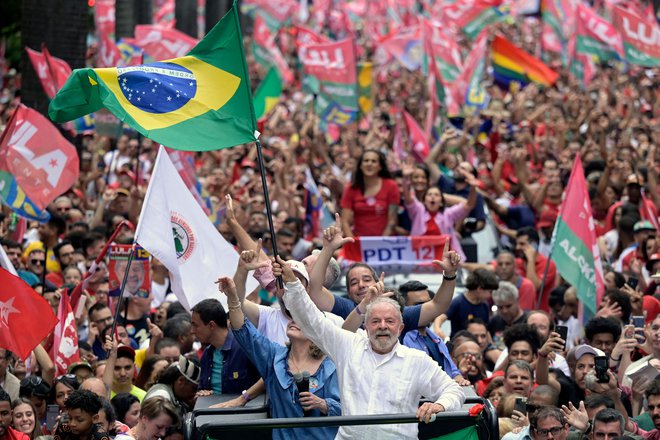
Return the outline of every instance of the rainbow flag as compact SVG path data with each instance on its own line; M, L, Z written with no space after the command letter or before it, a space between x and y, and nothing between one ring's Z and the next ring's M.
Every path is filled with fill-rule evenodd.
M496 36L492 44L492 63L494 71L494 78L496 82L504 86L508 87L511 82L517 82L524 86L531 82L535 82L544 86L550 86L555 83L559 76L556 72L552 70L541 61L502 37Z

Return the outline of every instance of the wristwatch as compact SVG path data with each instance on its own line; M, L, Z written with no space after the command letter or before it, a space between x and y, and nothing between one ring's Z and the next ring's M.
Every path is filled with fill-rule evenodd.
M593 426L591 421L589 421L587 426L585 430L583 431L583 435L587 436L588 435L591 433Z

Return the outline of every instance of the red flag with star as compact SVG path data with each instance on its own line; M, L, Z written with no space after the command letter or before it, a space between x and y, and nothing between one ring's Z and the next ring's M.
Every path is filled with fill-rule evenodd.
M54 199L65 192L77 181L79 172L79 161L77 152L74 146L66 140L52 123L38 112L21 104L16 110L0 139L0 170L12 174L18 185L32 202L41 210L45 209Z
M0 283L3 287L0 291L0 347L15 353L23 360L27 358L32 350L51 332L57 323L57 319L49 303L17 276L0 267Z

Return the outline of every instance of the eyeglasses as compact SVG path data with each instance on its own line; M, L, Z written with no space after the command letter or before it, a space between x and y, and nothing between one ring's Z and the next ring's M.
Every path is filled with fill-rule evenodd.
M474 357L475 360L481 360L482 358L482 354L478 353L474 353L466 352L467 353L463 353L456 356L458 359L462 359L466 357L470 356Z
M44 264L44 260L42 259L31 259L30 261L32 265L42 265Z
M549 433L551 435L552 433L553 437L557 436L564 430L564 426L557 426L547 429L534 429L539 436L543 437L547 437Z
M65 374L58 376L56 379L56 381L61 381L61 380L66 378L67 379L75 379L78 377L74 374Z

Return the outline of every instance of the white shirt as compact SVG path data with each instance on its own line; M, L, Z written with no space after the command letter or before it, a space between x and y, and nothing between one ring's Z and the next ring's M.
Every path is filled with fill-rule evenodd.
M259 309L259 319L257 328L260 333L270 340L279 344L284 345L289 341L286 331L289 320L285 314L278 308L261 305L258 305ZM331 321L336 326L340 328L343 326L344 320L340 317L334 314L328 312L324 312L325 317Z
M458 410L466 399L460 386L449 377L432 358L422 351L406 347L397 342L393 350L385 355L377 355L372 349L368 338L336 327L315 307L300 281L286 284L284 300L295 321L307 336L333 360L336 366L341 393L342 415L353 415L415 413L421 396L434 400L448 411ZM418 431L417 423L386 425L340 426L336 439L416 439Z

